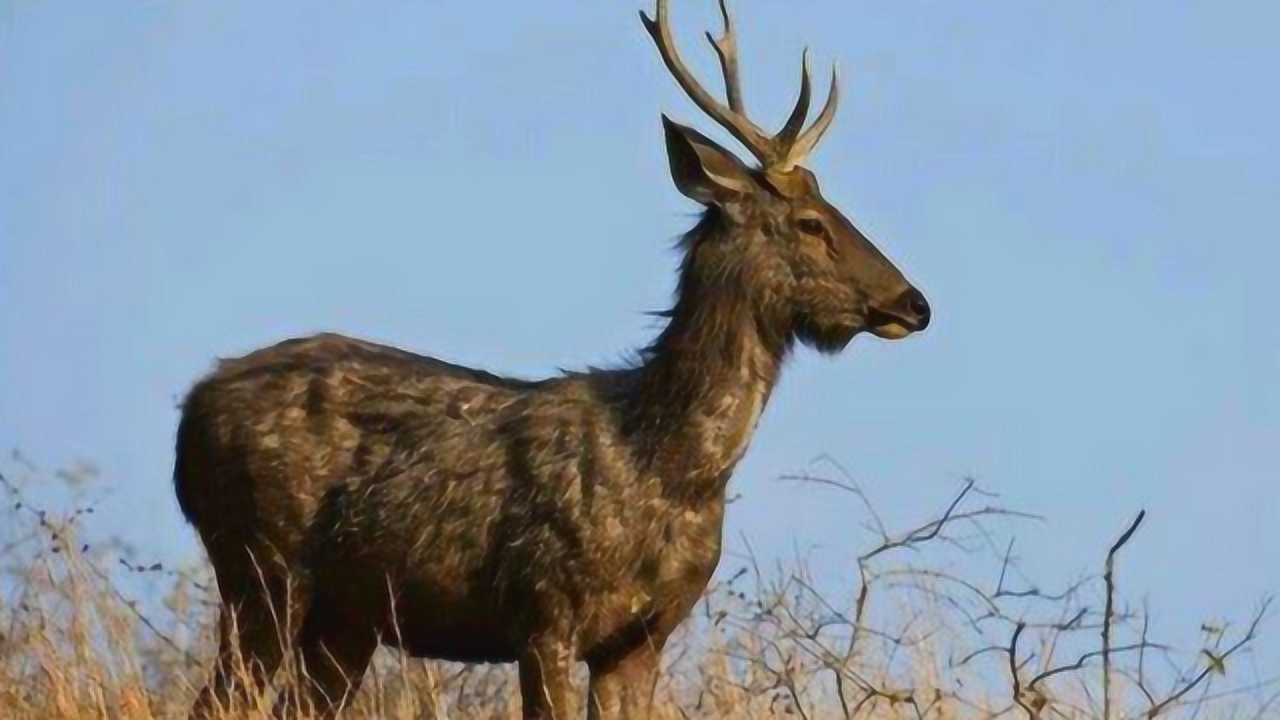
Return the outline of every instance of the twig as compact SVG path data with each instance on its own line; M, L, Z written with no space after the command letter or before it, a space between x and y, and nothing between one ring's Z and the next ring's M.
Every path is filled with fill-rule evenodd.
M1269 597L1262 604L1243 636L1235 643L1221 653L1211 658L1201 670L1163 700L1150 706L1144 715L1148 720L1152 720L1169 708L1173 706L1215 672L1222 672L1227 659L1256 639L1258 629L1272 601Z
M1111 630L1114 617L1114 597L1115 593L1114 566L1116 555L1133 536L1145 517L1145 510L1141 510L1125 531L1111 547L1107 555L1104 577L1106 592L1105 606L1102 630L1102 637L1103 711L1103 720L1112 720Z

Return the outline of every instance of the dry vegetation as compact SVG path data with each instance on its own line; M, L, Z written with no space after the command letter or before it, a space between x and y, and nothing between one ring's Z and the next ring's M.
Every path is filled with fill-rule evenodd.
M880 538L851 564L849 597L823 595L802 563L765 569L748 557L726 556L723 574L666 654L667 673L660 688L661 718L902 718L918 720L953 718L1204 718L1208 720L1280 717L1280 678L1265 676L1250 663L1249 651L1264 625L1266 602L1240 624L1204 625L1201 646L1173 649L1150 637L1147 610L1126 605L1119 591L1125 545L1142 524L1140 514L1108 549L1102 537L1098 574L1050 592L1032 585L1016 562L1010 532L1031 518L996 506L995 499L968 482L941 512L912 529L885 528L867 498L832 462L824 475L798 478L840 492ZM215 605L207 568L174 569L136 561L133 549L92 535L92 467L79 467L47 476L15 454L0 480L0 719L183 718L209 662ZM405 660L383 649L348 718L516 718L518 698L510 667L466 666ZM227 717L268 718L272 699L263 696L252 707L231 709ZM982 568L968 576L956 568Z

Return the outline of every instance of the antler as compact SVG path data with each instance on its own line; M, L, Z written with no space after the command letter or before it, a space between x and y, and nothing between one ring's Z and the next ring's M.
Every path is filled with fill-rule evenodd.
M809 129L803 132L788 149L786 158L782 164L782 169L788 169L803 162L826 133L833 121L839 104L839 75L838 66L833 65L830 85L827 100L822 111ZM806 73L806 87L808 78Z
M666 66L676 81L699 108L728 131L748 149L760 162L767 163L773 159L774 152L770 138L741 111L721 103L703 88L686 66L676 50L670 27L667 0L657 0L656 21L642 11L641 17L646 29L652 37ZM722 64L731 105L741 105L740 84L737 79L736 50L731 33L726 32L726 42L722 45L714 43L718 49L723 47Z
M667 0L657 0L656 20L641 12L642 22L653 39L666 66L680 86L699 108L733 135L765 168L786 171L801 163L814 148L833 121L838 104L838 73L833 69L831 87L826 104L813 125L807 130L803 129L808 116L811 98L811 86L808 50L803 53L800 94L795 106L783 127L775 136L769 136L746 116L742 95L737 52L736 34L725 0L718 0L724 27L722 37L716 38L708 31L707 38L717 54L725 83L727 105L714 98L695 78L678 54L671 32Z
M730 109L734 112L740 114L745 114L737 58L737 44L731 16L728 11L726 0L719 0L719 6L723 21L724 30L722 36L717 40L708 30L706 37L715 50L719 59L726 86L726 94Z

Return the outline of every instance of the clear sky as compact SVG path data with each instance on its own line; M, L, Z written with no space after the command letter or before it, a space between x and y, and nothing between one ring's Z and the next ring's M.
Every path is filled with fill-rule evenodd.
M107 2L0 2L0 441L51 467L83 456L100 464L113 489L95 522L123 532L148 556L172 561L199 552L172 499L170 476L176 400L212 362L290 336L331 329L521 376L616 360L656 332L648 312L668 305L676 259L671 247L697 210L670 186L661 139L661 110L724 138L697 115L666 74L635 13L649 2ZM1149 596L1165 618L1190 623L1221 614L1245 615L1262 593L1280 590L1280 329L1272 277L1280 265L1280 96L1275 95L1280 5L1263 0L957 1L737 0L748 106L773 128L791 107L801 45L811 45L817 69L838 58L845 77L843 111L812 162L828 193L930 297L937 319L925 334L897 344L861 338L835 360L801 351L794 360L735 479L730 532L775 555L817 544L825 574L847 574L851 550L865 545L854 504L776 480L826 452L850 468L894 520L932 513L969 473L1016 507L1049 515L1049 525L1024 529L1022 556L1044 583L1092 570L1116 532L1142 507L1151 517L1124 560L1129 594ZM700 34L717 20L712 0L679 0L674 18L686 53L705 74L715 67Z

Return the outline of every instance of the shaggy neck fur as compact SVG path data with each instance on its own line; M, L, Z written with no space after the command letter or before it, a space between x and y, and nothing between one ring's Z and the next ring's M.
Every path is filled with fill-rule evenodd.
M667 314L670 323L643 355L644 361L637 369L630 405L645 457L655 472L689 500L709 500L722 495L731 470L743 456L791 346L790 328L780 313L759 306L748 293L751 279L741 275L746 264L731 254L740 251L729 244L723 222L715 212L709 212L684 240L685 254L675 306Z

